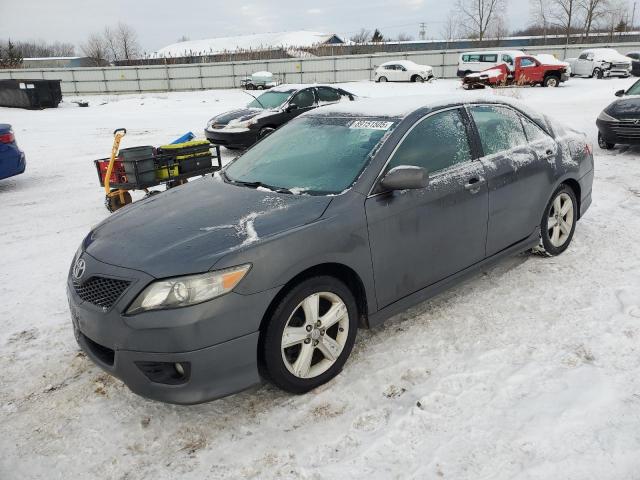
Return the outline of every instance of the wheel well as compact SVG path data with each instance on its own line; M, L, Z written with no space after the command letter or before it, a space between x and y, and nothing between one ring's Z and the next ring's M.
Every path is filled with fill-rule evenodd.
M368 308L365 289L361 279L357 273L352 269L344 265L336 263L326 263L309 268L300 273L286 283L271 302L262 319L260 326L260 331L262 331L281 299L297 284L306 279L317 276L326 275L334 277L344 282L351 291L355 298L358 309L358 322L360 327L368 328Z
M553 76L559 78L561 77L560 73L559 73L556 71L547 71L549 72L545 72L544 78L546 79L548 77Z
M570 187L573 191L576 197L577 204L578 210L578 214L577 218L580 219L581 189L579 184L576 180L572 179L567 179L562 183Z

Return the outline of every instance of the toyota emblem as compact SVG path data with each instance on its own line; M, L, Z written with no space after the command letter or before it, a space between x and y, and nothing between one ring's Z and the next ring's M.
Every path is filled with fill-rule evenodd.
M79 258L74 265L73 270L73 277L78 280L81 279L85 272L86 268L86 264L84 260L85 259Z

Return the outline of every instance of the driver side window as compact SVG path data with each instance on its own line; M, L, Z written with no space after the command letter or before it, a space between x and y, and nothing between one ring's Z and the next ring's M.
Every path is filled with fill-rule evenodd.
M386 171L401 165L424 167L430 174L462 162L469 161L472 157L466 130L458 109L453 109L431 115L418 123L407 135L397 149L387 167Z
M310 89L306 89L299 92L292 98L291 103L296 105L300 108L308 108L314 106L315 102L315 97L313 91Z

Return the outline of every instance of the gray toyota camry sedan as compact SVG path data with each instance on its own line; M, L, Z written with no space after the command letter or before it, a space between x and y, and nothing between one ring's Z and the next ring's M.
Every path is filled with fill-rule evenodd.
M123 208L93 229L83 241L72 262L67 283L73 327L80 346L94 362L143 396L171 403L191 404L219 398L267 380L288 392L303 393L330 380L341 371L350 354L359 328L370 328L506 256L529 250L550 256L562 253L570 245L577 223L591 203L594 157L585 136L506 99L469 97L433 100L423 97L366 100L333 105L304 114L261 141L216 174Z

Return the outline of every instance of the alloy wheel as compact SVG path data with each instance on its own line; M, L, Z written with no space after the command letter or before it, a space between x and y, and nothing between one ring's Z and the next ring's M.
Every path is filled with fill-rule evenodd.
M349 333L349 316L346 304L338 295L330 292L319 292L310 295L300 302L289 317L282 334L281 347L282 359L289 372L299 378L314 378L327 371L339 358L346 344Z
M557 248L561 247L567 242L571 235L574 221L574 205L570 196L566 193L562 192L555 198L551 207L547 221L547 227L549 235L549 239L552 245Z

